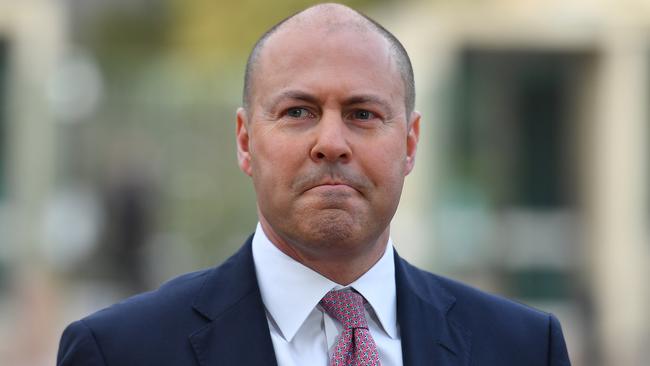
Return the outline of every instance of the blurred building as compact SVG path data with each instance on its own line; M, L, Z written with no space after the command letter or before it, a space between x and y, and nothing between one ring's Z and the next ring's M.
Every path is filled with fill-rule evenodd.
M51 192L57 171L55 142L56 138L56 125L47 94L47 86L65 42L65 14L58 2L44 1L3 1L0 6L0 363L16 365L37 365L49 363L56 346L51 340L58 332L58 304L54 303L52 283L47 266L42 258L45 207Z
M540 2L423 0L419 1L351 1L396 34L412 55L418 89L417 107L423 115L417 167L408 179L392 233L401 255L421 266L558 314L563 324L573 365L645 365L650 357L650 286L646 285L650 263L649 126L650 3L640 0L601 1L572 0ZM0 364L23 365L51 364L62 325L130 293L154 286L174 274L221 261L254 229L255 215L253 189L235 165L234 111L239 102L245 56L257 36L280 19L312 2L294 1L237 4L225 1L0 0ZM246 29L234 31L244 21Z
M650 4L644 1L589 2L585 1L523 2L506 0L477 2L425 1L403 10L393 25L412 53L420 93L417 105L425 112L418 168L405 189L406 196L398 220L399 234L411 233L403 243L405 253L436 270L557 313L564 325L573 362L578 365L645 365L650 358L649 275L650 259L648 174L649 160L648 78L650 35Z
M34 218L42 217L43 205L53 182L56 170L54 145L55 135L55 124L47 93L47 86L64 44L64 15L56 2L38 1L28 1L17 3L10 1L0 1L0 232L2 236L0 259L5 261L34 254L35 243L41 240L39 231L35 226Z

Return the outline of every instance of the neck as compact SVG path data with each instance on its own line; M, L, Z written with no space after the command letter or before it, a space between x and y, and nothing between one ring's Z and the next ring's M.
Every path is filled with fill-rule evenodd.
M293 259L338 284L345 286L355 281L376 264L385 252L389 235L389 227L378 237L369 243L359 243L355 250L337 251L330 248L315 248L311 250L306 250L302 248L314 248L311 246L298 244L284 238L275 231L261 216L260 223L268 239L281 251Z

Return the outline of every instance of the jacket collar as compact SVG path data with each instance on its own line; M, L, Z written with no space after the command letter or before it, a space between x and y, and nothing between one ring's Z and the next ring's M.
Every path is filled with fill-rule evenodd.
M240 250L222 265L210 271L193 305L194 309L209 321L205 326L192 333L189 337L198 361L201 366L216 365L277 365L264 308L257 282L251 248L252 235Z
M438 366L455 365L469 365L469 352L471 344L471 336L468 331L448 317L448 313L453 307L456 301L455 297L442 287L437 277L429 273L419 270L400 257L395 253L395 260L397 295L397 315L401 333L403 360L403 364L411 366L434 364Z
M200 366L227 364L277 366L266 315L255 273L251 244L252 235L240 250L222 265L210 271L192 307L208 321L206 325L192 333L189 338ZM456 302L456 298L441 286L437 277L415 268L395 253L395 270L397 293L397 316L401 334L404 365L414 366L434 364L438 366L469 365L469 353L471 344L470 333L460 325L449 319L448 314Z

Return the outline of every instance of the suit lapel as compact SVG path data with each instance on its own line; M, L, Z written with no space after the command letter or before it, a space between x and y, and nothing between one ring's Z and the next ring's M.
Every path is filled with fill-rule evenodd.
M209 273L203 286L196 298L193 306L196 311L206 318L207 323L188 336L200 366L223 365L277 366L265 312L255 273L251 247L251 236L242 248L226 262ZM397 295L397 315L401 333L403 360L403 365L416 366L432 365L441 366L468 365L471 341L469 332L459 325L448 319L447 314L457 300L436 282L434 277L412 266L395 253L395 264Z
M194 303L194 309L208 320L207 324L190 335L190 341L200 365L251 365L277 365L270 334L268 324L255 273L251 247L252 237L250 237L242 248L225 263L211 271Z
M464 328L447 318L447 314L457 300L436 282L435 277L414 267L399 257L396 252L395 260L397 295L397 313L402 343L403 365L416 366L427 365L446 366L469 365L470 335Z

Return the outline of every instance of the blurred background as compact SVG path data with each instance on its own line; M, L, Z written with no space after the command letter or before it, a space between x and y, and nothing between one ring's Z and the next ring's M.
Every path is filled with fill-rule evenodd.
M641 0L553 0L541 1L499 0L360 1L344 2L376 18L403 41L413 60L418 91L417 108L424 114L417 167L407 181L399 211L393 223L393 237L400 254L419 266L555 313L562 322L573 365L647 366L650 361L650 187L648 183L650 123L650 2ZM67 323L134 293L154 288L174 275L219 263L239 247L256 225L254 192L248 178L238 170L235 158L235 110L240 103L245 58L259 35L279 20L315 2L309 1L131 0L0 0L0 365L53 365L60 334Z

